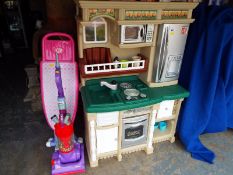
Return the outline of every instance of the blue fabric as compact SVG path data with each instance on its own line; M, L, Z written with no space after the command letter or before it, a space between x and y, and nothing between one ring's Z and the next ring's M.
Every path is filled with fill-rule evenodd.
M179 81L181 85L190 91L190 97L184 101L180 114L177 130L181 140L185 147L191 154L193 158L211 163L213 163L215 156L215 154L201 143L199 136L204 133L211 133L224 131L228 128L233 128L233 7L215 6L210 7L205 4L200 4L194 11L193 15L196 20L190 27L190 29L183 60Z

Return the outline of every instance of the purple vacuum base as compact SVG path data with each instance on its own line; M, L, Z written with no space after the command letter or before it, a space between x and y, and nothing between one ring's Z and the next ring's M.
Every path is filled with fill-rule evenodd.
M84 145L79 143L76 143L75 146L73 153L77 158L76 161L74 161L67 163L62 163L63 161L61 160L65 158L63 156L59 151L55 151L53 154L52 159L52 175L65 175L77 173L84 173L85 171L84 154Z

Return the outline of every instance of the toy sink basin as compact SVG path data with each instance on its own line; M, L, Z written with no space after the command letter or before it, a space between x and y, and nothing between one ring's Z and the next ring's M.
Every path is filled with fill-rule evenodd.
M81 92L84 108L84 110L88 113L108 112L117 111L127 110L147 106L153 105L165 100L173 100L178 99L185 98L189 96L189 92L180 86L176 85L164 87L152 88L149 87L144 83L136 76L123 76L121 77L116 77L97 79L93 79L85 81L85 86L81 87ZM142 96L142 93L146 95L145 99L140 97L140 96L136 99L128 100L125 95L124 91L126 87L119 86L118 85L118 90L111 90L104 86L101 87L100 84L101 80L110 83L114 80L120 85L122 83L131 83L132 85L131 87L127 86L129 88L135 89L139 90Z
M114 90L114 91L104 86L101 86L97 84L93 85L91 85L87 86L86 90L87 94L86 92L87 99L92 106L99 105L107 105L115 104L113 105L121 104L123 103L119 94L118 90Z
M102 106L108 107L112 106L116 107L120 105L129 104L133 103L133 104L142 102L150 100L149 99L149 90L148 86L144 84L141 80L139 80L137 76L129 76L125 77L115 77L102 79L98 79L88 80L86 83L85 87L83 87L85 92L85 99L89 105L90 106L97 107ZM141 94L142 93L146 94L147 98L140 98L140 97L136 100L129 100L131 101L126 100L126 96L124 93L125 88L123 88L119 85L122 83L129 83L131 84L133 89L139 90ZM105 86L100 86L100 81L105 81L110 83L114 80L116 81L118 85L118 89L116 90L112 90Z

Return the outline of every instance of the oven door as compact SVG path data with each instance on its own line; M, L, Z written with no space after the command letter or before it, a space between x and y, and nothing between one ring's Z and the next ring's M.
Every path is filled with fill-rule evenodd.
M143 40L144 34L145 36L145 31L143 25L122 25L121 28L121 43L133 43L142 42Z
M124 148L137 145L146 144L147 140L147 136L148 120L148 115L142 115L144 116L140 116L125 118L123 119L122 136L122 148Z

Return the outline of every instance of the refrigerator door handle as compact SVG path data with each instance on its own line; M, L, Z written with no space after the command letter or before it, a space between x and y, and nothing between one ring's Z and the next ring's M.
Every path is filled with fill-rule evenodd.
M163 56L165 44L166 31L166 27L163 35L163 36L161 45L159 55L160 53L159 57L158 66L158 81L160 81L162 65L163 61Z
M163 47L162 60L162 64L161 62L160 69L159 80L160 82L163 74L163 73L165 65L167 53L168 41L168 27L166 27L165 30L164 34Z

